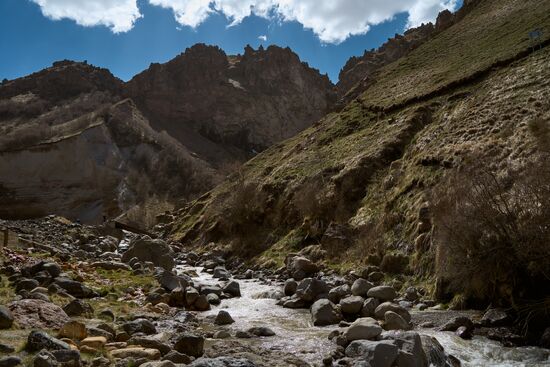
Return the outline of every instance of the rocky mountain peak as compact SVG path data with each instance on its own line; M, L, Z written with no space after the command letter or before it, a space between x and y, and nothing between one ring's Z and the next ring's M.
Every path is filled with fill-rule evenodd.
M165 64L155 64L135 77L125 85L126 94L133 99L157 130L165 130L185 144L193 144L193 151L214 163L230 157L242 159L302 130L321 117L329 110L333 100L332 94L333 86L329 79L300 61L299 57L289 49L273 46L256 50L247 45L242 55L227 56L219 47L197 44Z
M90 65L86 61L82 62L68 60L56 61L50 67L25 77L3 83L0 87L0 99L11 98L18 95L32 93L44 100L54 102L78 96L83 93L87 93L95 91L107 91L116 94L121 92L123 82L117 78L108 70Z

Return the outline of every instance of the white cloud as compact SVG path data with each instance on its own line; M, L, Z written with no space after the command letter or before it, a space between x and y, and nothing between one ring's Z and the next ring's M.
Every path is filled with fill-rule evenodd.
M87 26L103 25L109 27L114 33L125 32L133 28L134 23L141 15L135 0L31 0L39 5L42 11L43 15L54 20L67 19L74 20L78 25Z
M149 0L150 4L173 10L177 22L182 25L189 26L194 28L201 24L213 11L210 7L210 1L208 0Z
M269 19L274 17L284 21L295 21L301 23L305 28L310 29L325 43L339 43L351 36L366 33L370 27L391 19L398 13L408 13L408 27L416 26L424 22L434 21L439 11L446 9L456 9L456 0L148 0L150 4L173 10L177 22L182 26L197 27L213 13L220 13L229 18L233 26L240 23L246 16L255 15ZM69 18L75 20L78 24L87 25L103 24L111 28L115 32L127 31L132 27L135 20L141 16L137 7L136 0L32 0L40 5L44 14L53 19Z
M257 38L260 40L264 42L267 41L267 36L265 35L261 35Z
M152 4L173 9L177 21L182 25L194 27L200 24L213 12L218 12L228 17L234 25L239 23L246 17L253 14L265 18L277 17L284 21L296 21L300 23L306 28L310 29L325 43L340 43L350 36L366 33L370 27L391 19L398 13L408 13L408 27L416 26L434 20L439 12L445 9L455 10L456 6L456 0L289 0L148 0Z

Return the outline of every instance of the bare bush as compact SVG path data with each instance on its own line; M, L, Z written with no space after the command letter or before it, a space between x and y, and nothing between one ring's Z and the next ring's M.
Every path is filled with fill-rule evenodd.
M438 271L448 282L448 291L455 294L463 294L467 299L488 303L511 305L521 304L533 299L541 299L550 293L550 160L547 155L522 170L502 175L478 165L456 172L434 192L434 238L438 248Z
M260 222L266 209L266 195L260 189L257 183L253 182L245 181L242 176L239 176L232 189L232 192L226 208L233 224L233 231L238 232L245 232L247 226Z
M312 221L322 220L327 217L328 208L323 204L324 184L320 181L305 182L294 194L293 203L302 218L308 218Z

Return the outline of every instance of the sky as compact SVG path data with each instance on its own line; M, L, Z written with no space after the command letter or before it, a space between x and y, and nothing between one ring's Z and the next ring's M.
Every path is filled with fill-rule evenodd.
M48 67L55 61L65 59L84 61L94 65L107 68L117 77L127 81L154 62L166 62L198 42L219 46L228 54L240 54L247 44L256 49L261 45L266 47L272 44L290 48L310 65L337 82L339 71L350 57L362 55L364 51L378 47L389 38L423 22L435 21L437 14L444 9L456 10L462 1L456 0L0 0L0 79L14 79Z

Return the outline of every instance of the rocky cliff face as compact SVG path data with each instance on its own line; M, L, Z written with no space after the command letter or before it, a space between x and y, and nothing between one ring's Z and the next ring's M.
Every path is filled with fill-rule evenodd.
M86 222L102 222L103 216L112 217L153 196L190 198L212 185L215 174L207 164L194 157L180 144L167 135L155 131L130 99L123 99L122 92L123 83L106 70L81 63L65 61L55 63L52 67L26 77L4 83L0 88L0 195L1 201L0 218L29 218L55 213Z
M219 162L228 156L249 157L277 142L292 136L307 127L326 113L333 100L332 85L328 78L300 61L297 55L290 50L273 46L257 50L247 47L243 55L227 56L220 48L197 44L166 64L154 64L147 70L133 78L125 87L128 94L145 114L157 130L164 130L207 160L213 162Z
M85 221L100 221L104 215L114 216L152 197L159 197L170 202L189 199L212 188L225 173L225 164L239 163L261 150L302 130L321 117L332 103L332 85L328 79L306 65L290 50L273 47L263 50L246 49L244 55L228 56L216 47L196 45L166 64L155 64L128 83L123 83L107 70L72 61L58 61L51 67L23 78L1 83L0 90L0 195L2 202L0 217L23 218L54 213Z

